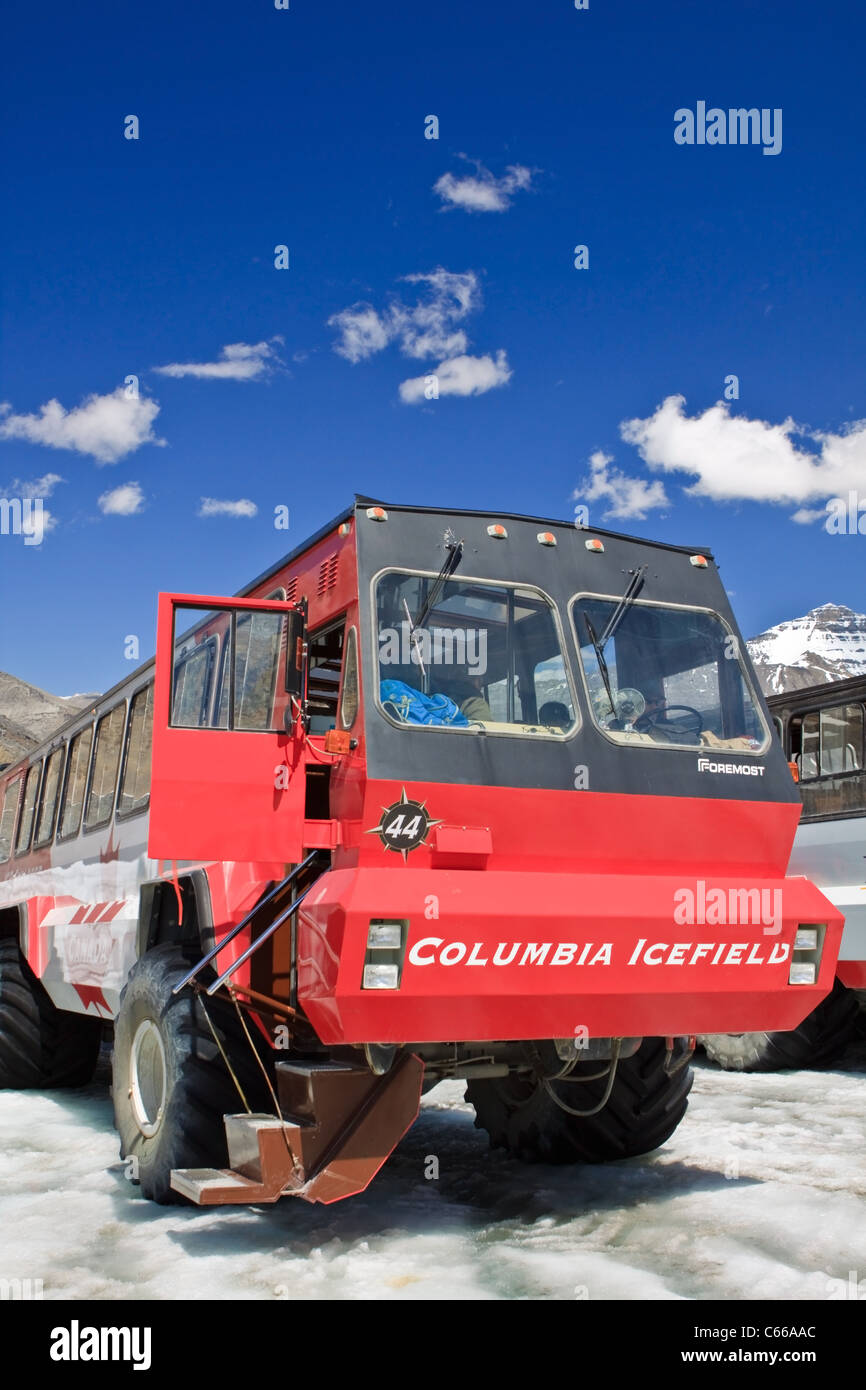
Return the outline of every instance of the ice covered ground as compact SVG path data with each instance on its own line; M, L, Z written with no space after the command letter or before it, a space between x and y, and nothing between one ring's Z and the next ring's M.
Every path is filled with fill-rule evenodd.
M0 1093L0 1279L43 1279L45 1299L504 1299L826 1299L852 1296L852 1274L866 1300L866 1043L858 1042L834 1069L764 1076L725 1074L699 1061L688 1114L671 1140L655 1155L605 1167L562 1169L524 1166L489 1148L462 1099L464 1083L445 1083L425 1097L421 1116L368 1193L327 1209L289 1200L260 1209L158 1208L142 1200L118 1161L105 1076L85 1090L64 1094Z

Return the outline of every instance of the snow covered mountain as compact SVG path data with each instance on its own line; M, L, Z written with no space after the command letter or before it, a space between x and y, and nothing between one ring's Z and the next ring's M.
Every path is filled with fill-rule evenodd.
M748 640L747 645L765 696L866 673L866 615L839 604L824 603L799 618L785 621Z

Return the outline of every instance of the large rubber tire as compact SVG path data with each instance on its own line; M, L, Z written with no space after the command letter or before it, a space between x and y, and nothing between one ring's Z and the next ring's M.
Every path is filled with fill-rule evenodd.
M243 1112L244 1104L223 1060L205 1016L205 1007L252 1110L272 1112L274 1103L233 1007L228 1001L202 998L190 989L173 996L172 989L192 963L176 946L168 945L152 949L135 964L123 991L115 1027L112 1089L121 1156L136 1159L137 1178L146 1197L162 1205L186 1201L169 1186L173 1168L227 1167L228 1161L223 1116ZM268 1065L267 1050L263 1045L261 1054ZM248 1024L252 1036L256 1038L255 1026Z
M55 1006L41 983L31 972L14 937L0 938L0 1088L19 1089L74 1087L87 1084L92 1078L98 1058L103 1026L101 1020L61 1010Z
M708 1057L727 1070L754 1072L771 1072L786 1069L802 1069L829 1063L838 1057L855 1034L859 1012L858 1002L853 994L837 980L830 994L795 1030L785 1031L703 1035L699 1039Z
M476 1109L476 1126L488 1131L491 1147L503 1147L522 1161L557 1164L596 1163L632 1157L656 1149L670 1137L685 1114L693 1074L687 1065L670 1077L664 1070L666 1047L663 1039L647 1038L634 1056L620 1061L609 1103L595 1116L580 1119L565 1112L554 1102L538 1076L511 1075L504 1079L469 1081L466 1098ZM558 1096L573 1109L589 1110L601 1100L608 1081L601 1079L580 1083L550 1082ZM605 1069L605 1063L583 1063L573 1074L593 1075Z

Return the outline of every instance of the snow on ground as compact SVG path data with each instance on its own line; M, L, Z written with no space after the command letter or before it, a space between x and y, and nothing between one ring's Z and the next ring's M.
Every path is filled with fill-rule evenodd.
M118 1161L105 1068L92 1086L71 1093L0 1093L0 1279L43 1279L45 1299L526 1299L823 1299L851 1297L851 1272L866 1299L866 1043L858 1042L834 1069L763 1076L725 1073L698 1061L689 1110L679 1130L657 1154L602 1167L525 1166L489 1148L463 1098L464 1082L443 1083L424 1098L420 1118L367 1193L326 1209L289 1199L269 1208L159 1208L143 1200ZM439 1160L439 1179L425 1178L431 1156Z

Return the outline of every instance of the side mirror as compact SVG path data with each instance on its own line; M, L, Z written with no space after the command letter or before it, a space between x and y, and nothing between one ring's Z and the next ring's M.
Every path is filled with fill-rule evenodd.
M304 698L304 678L306 631L304 613L298 610L290 610L286 616L287 627L286 642L286 660L284 678L285 692L300 701Z

